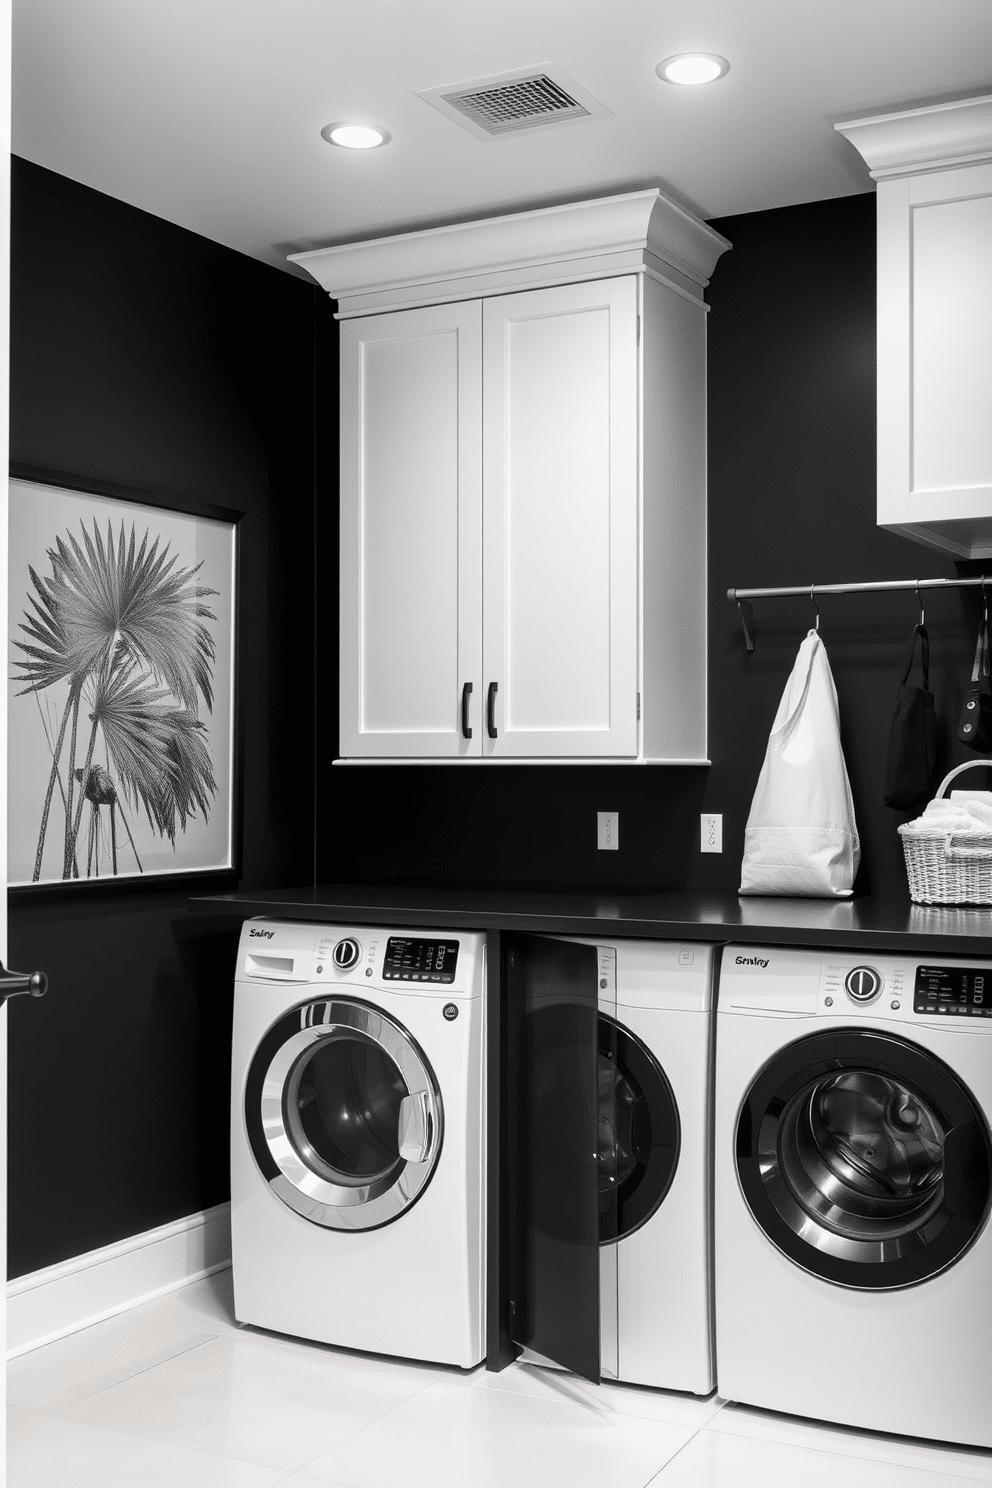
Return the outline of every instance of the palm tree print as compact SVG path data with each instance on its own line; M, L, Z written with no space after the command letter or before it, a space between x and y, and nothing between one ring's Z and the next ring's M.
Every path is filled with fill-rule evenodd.
M108 522L105 534L96 520L57 537L46 553L51 570L42 576L29 566L30 589L16 647L22 656L14 663L22 695L67 685L68 695L50 739L51 765L40 821L32 881L39 881L56 789L63 807L62 879L79 877L81 853L78 841L86 808L85 876L99 876L104 812L108 820L111 875L118 873L120 824L138 872L143 872L126 813L143 814L154 832L172 843L198 813L206 822L217 788L200 705L212 713L215 646L209 626L217 617L204 601L219 592L196 583L199 569L180 566L176 555L147 529L139 543L133 522L129 534ZM98 743L102 744L106 765L95 760Z

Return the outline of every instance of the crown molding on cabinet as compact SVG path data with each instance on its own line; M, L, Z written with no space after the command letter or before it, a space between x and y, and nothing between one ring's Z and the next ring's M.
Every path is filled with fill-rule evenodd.
M868 164L872 178L878 180L992 161L992 94L909 110L905 110L836 124L835 128L851 142Z
M699 303L717 259L730 246L729 242L656 189L647 190L293 254L289 259L305 268L339 305L339 319L517 290L645 272Z

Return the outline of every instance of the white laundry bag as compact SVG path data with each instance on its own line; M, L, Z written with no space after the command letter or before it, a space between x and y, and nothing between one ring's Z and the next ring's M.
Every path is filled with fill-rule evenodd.
M849 897L860 860L860 847L849 780L841 745L837 693L825 650L817 631L811 630L803 641L777 711L747 822L740 893L753 894L828 897Z

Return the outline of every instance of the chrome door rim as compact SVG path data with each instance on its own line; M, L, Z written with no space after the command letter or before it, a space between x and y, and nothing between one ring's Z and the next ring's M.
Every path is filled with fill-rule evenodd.
M440 1092L425 1055L405 1029L382 1010L348 998L308 1002L284 1015L268 1031L267 1036L289 1018L300 1019L295 1032L280 1041L263 1072L257 1108L261 1124L261 1136L275 1172L262 1174L281 1201L310 1222L332 1229L361 1230L376 1228L398 1217L418 1198L432 1174L440 1152L443 1135L443 1107ZM329 1179L308 1166L289 1132L285 1104L287 1090L309 1051L325 1040L358 1036L378 1046L397 1067L410 1095L425 1096L431 1134L423 1162L403 1160L384 1177L367 1182ZM258 1164L258 1154L249 1129L249 1141ZM251 1123L246 1097L245 1121Z
M925 1283L959 1261L983 1230L992 1207L992 1137L986 1116L960 1075L931 1050L886 1030L842 1026L803 1035L774 1052L752 1079L737 1113L734 1136L736 1176L745 1202L766 1238L796 1266L824 1281L856 1290L889 1291ZM897 1088L942 1128L942 1176L922 1174L917 1211L910 1203L900 1215L884 1201L878 1208L887 1211L876 1229L865 1225L879 1195L862 1185L868 1168L876 1179L881 1173L871 1146L863 1150L860 1174L842 1160L827 1162L838 1182L817 1206L796 1179L815 1177L801 1151L786 1152L783 1133L824 1077L847 1079L860 1073ZM823 1128L843 1140L860 1136L841 1121ZM862 1190L851 1204L851 1179ZM834 1213L832 1195L842 1201ZM841 1150L830 1158L845 1158Z

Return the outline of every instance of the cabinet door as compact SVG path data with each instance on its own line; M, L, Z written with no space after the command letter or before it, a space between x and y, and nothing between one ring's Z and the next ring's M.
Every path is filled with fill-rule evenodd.
M399 312L344 322L341 328L341 755L348 757L454 757L481 753L481 306L479 301Z
M910 534L966 558L992 555L992 165L986 164L879 182L878 195L878 519L880 524L909 528Z
M497 297L484 301L484 681L493 721L483 740L484 754L523 756L631 756L637 754L637 583L638 403L637 282L634 276Z

